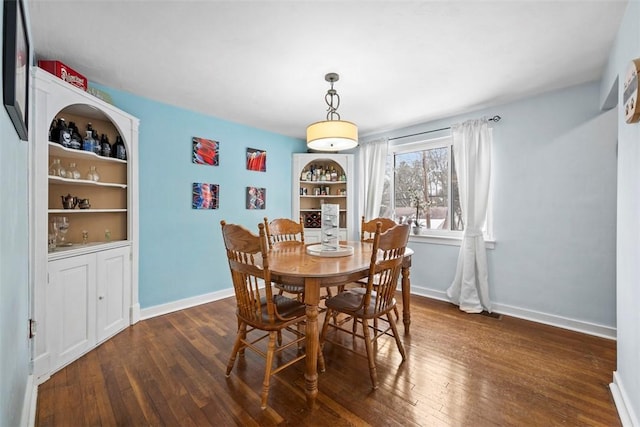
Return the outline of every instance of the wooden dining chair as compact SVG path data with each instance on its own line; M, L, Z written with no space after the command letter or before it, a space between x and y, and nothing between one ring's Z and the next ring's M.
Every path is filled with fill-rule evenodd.
M378 222L380 222L382 227L380 232L384 232L396 225L396 222L390 218L380 217L367 221L365 221L365 217L363 215L361 218L361 242L372 242L376 231L376 227Z
M273 295L266 237L263 224L259 224L259 235L255 235L241 225L227 224L223 219L221 226L237 304L236 314L238 323L236 339L227 365L226 376L229 377L238 354L242 355L247 347L266 359L266 363L261 398L261 408L265 409L267 405L270 377L283 369L304 358L306 354L300 354L299 350L305 338L301 325L306 319L305 304L285 296ZM285 363L279 363L275 369L272 368L275 356L298 344L298 353ZM287 343L276 345L277 335L287 335ZM266 350L259 343L267 338Z
M374 343L381 337L391 332L404 362L406 356L404 348L398 334L395 316L390 314L396 305L395 293L401 269L409 234L409 225L404 224L395 226L382 233L382 224L378 222L373 239L372 253L369 270L367 285L362 293L359 288L346 290L333 297L326 300L327 311L320 336L320 347L321 351L327 341L355 352L354 340L351 347L346 345L335 335L330 336L328 332L329 328L335 329L335 334L342 332L364 340L366 352L373 389L378 389L377 371L375 362ZM362 334L359 334L356 328L345 328L345 323L351 321L362 324ZM334 313L342 313L348 315L339 322L329 322ZM379 327L379 322L368 323L375 318L385 322L384 329Z
M398 224L391 218L379 217L365 222L365 216L361 216L361 242L372 242L376 231L377 223L381 223L381 232L384 232ZM367 278L361 279L355 282L356 285L362 288L366 287L367 283ZM396 320L399 320L399 312L396 305L394 312L396 316ZM354 322L354 328L356 325Z
M287 218L277 218L270 221L264 216L264 226L266 233L269 248L304 245L304 224L300 216L300 223ZM272 284L279 290L280 296L285 292L296 295L297 299L302 301L304 297L304 287L292 285L288 285L277 283Z
M268 240L269 248L280 245L304 245L304 224L301 217L299 219L300 223L288 218L276 218L269 222L268 218L264 216L264 224L266 233Z

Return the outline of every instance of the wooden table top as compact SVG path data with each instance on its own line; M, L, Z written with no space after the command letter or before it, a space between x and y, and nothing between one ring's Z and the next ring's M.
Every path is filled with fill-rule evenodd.
M274 248L269 251L269 266L273 275L283 275L302 278L307 277L320 277L341 276L346 274L355 273L368 270L371 258L371 243L365 243L358 241L347 241L340 244L353 247L354 251L353 255L337 257L326 257L311 255L306 252L306 246L299 246L278 248Z
M302 284L305 278L322 278L326 280L325 286L341 280L346 280L345 275L349 280L367 275L370 263L372 244L367 242L353 241L344 241L339 244L353 247L354 251L353 255L337 257L326 257L311 255L306 252L306 246L289 246L278 248L274 248L269 251L269 265L272 277L277 278L280 283L295 284ZM407 247L405 256L411 256L414 252Z

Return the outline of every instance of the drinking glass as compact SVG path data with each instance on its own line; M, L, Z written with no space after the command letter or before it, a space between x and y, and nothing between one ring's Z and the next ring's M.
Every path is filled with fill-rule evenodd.
M72 244L65 241L65 236L69 228L69 222L67 217L57 217L53 220L57 227L59 239L59 246L69 246Z
M51 251L55 250L59 233L58 226L58 225L54 218L50 223L50 232L48 235L48 247L49 251Z

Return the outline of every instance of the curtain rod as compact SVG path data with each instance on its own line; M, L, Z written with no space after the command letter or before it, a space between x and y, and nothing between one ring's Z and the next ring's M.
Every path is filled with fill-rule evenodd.
M388 141L404 138L421 135L440 131L447 130L451 129L450 125L449 127L447 127L426 131L412 134L389 138ZM488 121L499 122L502 118L498 115L496 115L488 119Z

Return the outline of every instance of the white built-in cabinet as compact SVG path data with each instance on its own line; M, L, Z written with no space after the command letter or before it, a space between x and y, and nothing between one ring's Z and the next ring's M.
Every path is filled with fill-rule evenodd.
M138 119L39 68L33 67L32 74L33 105L30 132L31 156L30 213L32 317L35 322L35 335L32 341L33 373L38 383L45 381L50 375L139 319L138 284L138 208L137 173ZM101 156L95 153L67 148L49 140L50 126L53 120L61 117L76 123L82 135L87 123L108 136L112 145L120 134L126 146L127 160L122 160ZM66 238L73 245L49 250L48 242L50 220L57 216L67 216L70 225ZM49 166L54 158L61 160L63 167L75 162L81 174L81 180L50 175ZM65 209L60 198L68 194L89 200L91 207L87 209ZM98 182L87 180L86 174L91 166L96 166L100 177Z
M78 358L101 342L125 328L129 325L129 310L131 294L130 257L130 246L126 246L52 260L48 262L47 312L46 322L49 326L49 344L50 364L54 367L61 367Z
M305 243L320 243L322 239L322 229L321 212L323 203L339 205L337 216L338 220L338 235L340 240L354 240L354 176L354 161L353 154L325 153L294 153L293 157L292 178L293 184L292 207L292 219L301 218L305 226ZM331 174L327 176L327 170L336 174L336 179L330 178ZM323 171L323 175L314 171ZM313 169L314 173L308 173Z

